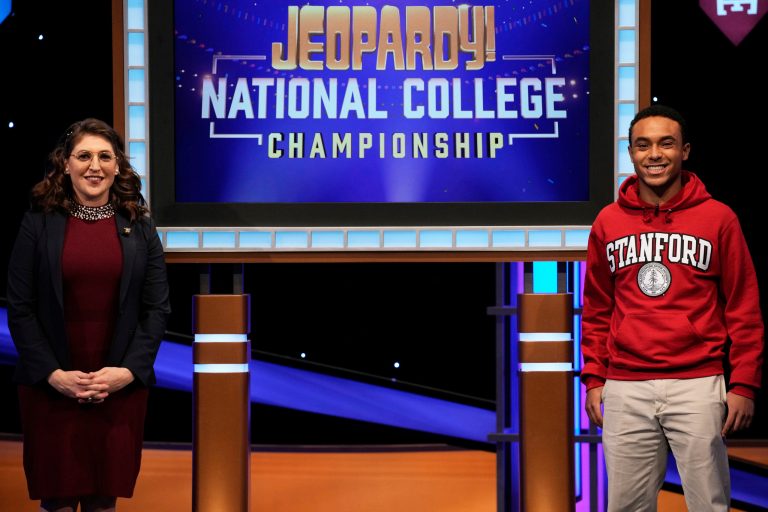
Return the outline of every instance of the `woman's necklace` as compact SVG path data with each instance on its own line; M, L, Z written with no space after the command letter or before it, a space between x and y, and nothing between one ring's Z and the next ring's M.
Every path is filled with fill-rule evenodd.
M115 211L111 203L108 203L102 206L94 207L82 205L74 201L71 200L70 215L76 218L87 221L96 221L113 217L115 215Z

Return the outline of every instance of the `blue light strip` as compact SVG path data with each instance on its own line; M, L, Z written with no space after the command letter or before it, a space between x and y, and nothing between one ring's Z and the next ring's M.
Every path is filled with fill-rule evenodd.
M589 229L585 229L583 230L579 230L565 231L565 246L569 248L574 248L585 247L588 245Z
M399 229L397 230L388 230L384 232L384 237L383 246L389 248L416 248L417 244L417 230L407 230Z
M165 241L166 249L176 248L197 249L199 245L199 236L197 232L189 231L166 231Z
M545 261L543 262L533 262L533 293L557 293L557 261Z
M502 374L497 375L497 379L504 379L501 390L497 390L497 400L505 400L502 409L497 402L497 411L501 413L497 419L498 430L508 433L519 433L520 425L520 373L513 370L519 366L519 346L518 317L517 308L519 295L525 292L525 262L512 262L506 264L508 271L508 283L509 297L501 300L509 300L509 306L515 308L515 312L511 315L506 323L508 327L507 339L503 340L505 346L503 351L506 356L501 370ZM516 503L520 495L520 445L516 443L506 443L501 446L503 457L497 458L498 462L503 462L506 468L499 468L504 475L503 481L497 481L497 485L503 486L505 494L509 496L512 503Z
M239 232L239 248L258 249L269 249L272 245L272 234L268 232L259 231L261 232Z
M275 233L275 247L280 248L308 248L309 233L300 231L280 231Z
M194 339L194 343L222 342L248 342L247 334L195 334Z
M550 248L556 249L562 247L562 231L551 229L546 230L528 230L528 244L530 247L543 248L541 249Z
M377 231L347 231L347 247L357 249L376 249L380 248L380 233Z
M578 499L581 496L582 484L581 457L581 443L574 443L574 462L575 490L575 494Z
M149 88L148 84L146 31L145 14L145 2L141 0L129 0L122 2L124 23L123 32L123 42L125 55L123 84L125 93L125 141L131 150L142 144L144 150L140 156L129 153L130 158L135 158L141 171L142 180L142 192L147 202L151 205L151 196L149 188L150 178L149 161L146 154L146 145L149 138L149 129L148 125L149 111L147 103Z
M578 308L580 303L580 293L579 295L581 277L580 268L580 262L568 262L567 264L569 286L568 291L572 293L572 305L574 309ZM582 471L582 447L581 443L575 443L574 457L575 465L575 486L577 499L581 499L583 481L584 477L590 473ZM580 377L575 375L573 379L574 434L580 434L581 391ZM574 365L574 371L580 369L580 348L579 343L580 337L580 315L574 313L573 318L573 338L575 342L573 345Z
M634 174L634 167L628 152L629 143L628 139L625 138L617 142L617 153L618 159L617 165L618 175L629 175Z
M419 233L419 247L424 248L451 248L453 245L453 235L451 230L421 230Z
M344 232L339 230L335 230L333 231L314 231L311 235L311 247L316 248L344 248Z
M202 248L232 248L236 247L236 236L235 232L229 231L212 231L203 233L202 244Z
M623 66L618 69L618 82L619 100L624 101L634 101L636 98L636 70L634 66Z
M525 239L526 241L525 231L521 230L497 229L491 229L492 245L495 248L522 248L526 246Z
M126 15L125 17L128 30L134 29L141 30L144 26L144 4L143 0L128 0L126 3Z
M573 367L572 363L519 363L519 370L522 372L555 372L572 371Z
M473 248L488 248L490 243L488 230L468 230L462 229L456 231L456 247Z
M0 0L0 23L2 23L5 19L11 12L11 0Z
M618 105L618 128L620 136L627 137L629 126L636 112L635 104L631 103L622 103Z
M637 0L618 0L618 26L635 26L637 18L636 12L637 6Z
M551 332L547 333L543 332L533 333L525 333L521 332L519 335L519 341L524 342L541 342L564 341L572 341L572 335L568 332L563 333L561 332Z
M633 29L623 29L623 28L618 31L618 44L617 51L619 64L636 64L637 31Z
M249 365L245 363L243 364L194 364L194 373L249 373Z
M200 247L186 243L180 245L177 240L178 233L185 232L195 239L202 238L205 252L226 251L258 251L269 252L287 249L311 252L338 251L406 249L420 251L463 250L496 251L519 250L586 250L590 226L571 226L558 229L529 229L525 227L486 227L482 229L469 229L453 226L444 227L376 228L367 230L345 227L334 227L320 230L308 227L281 228L277 227L229 228L226 239L221 242L221 229L209 229L191 226L185 227L161 227L157 231L167 235L164 240L165 248L168 252L196 250ZM131 154L145 182L148 177L146 142L133 140L129 144L136 150L136 157ZM135 127L142 121L140 117L136 119Z

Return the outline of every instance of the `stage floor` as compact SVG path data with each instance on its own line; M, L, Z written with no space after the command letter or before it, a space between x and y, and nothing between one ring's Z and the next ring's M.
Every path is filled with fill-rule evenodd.
M251 454L250 511L255 512L496 512L495 453L466 450L438 450L416 451L412 449L363 452L302 450L298 447L293 451L256 451ZM145 448L141 470L133 499L118 499L118 510L122 512L187 512L191 510L192 458L190 449L167 449ZM0 511L38 512L38 504L28 499L22 465L21 443L17 441L0 441ZM686 511L683 496L663 491L659 503L659 512ZM738 457L768 465L768 448L738 448Z

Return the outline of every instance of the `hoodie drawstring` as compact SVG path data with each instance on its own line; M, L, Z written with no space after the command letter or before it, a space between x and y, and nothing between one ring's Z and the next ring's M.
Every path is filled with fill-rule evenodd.
M649 208L643 208L643 222L647 224L652 221L652 216L658 217L660 212L660 207L657 203L653 209ZM664 223L672 223L671 213L672 215L672 208L663 210L664 214Z

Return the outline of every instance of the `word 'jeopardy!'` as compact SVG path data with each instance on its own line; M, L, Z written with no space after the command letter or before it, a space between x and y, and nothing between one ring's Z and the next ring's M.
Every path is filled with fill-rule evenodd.
M483 69L485 62L495 62L495 49L494 6L436 6L431 9L425 6L406 6L404 23L399 7L388 5L381 8L380 15L373 6L347 6L290 6L288 10L287 43L276 42L272 44L272 67L277 70L293 70L299 68L310 70L363 70L364 54L375 54L376 69L412 70L416 69L444 71L458 69L460 62L460 54L465 53L469 57L464 64L467 70Z

